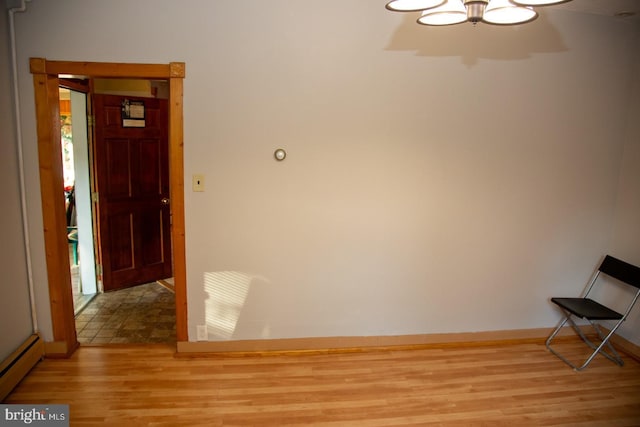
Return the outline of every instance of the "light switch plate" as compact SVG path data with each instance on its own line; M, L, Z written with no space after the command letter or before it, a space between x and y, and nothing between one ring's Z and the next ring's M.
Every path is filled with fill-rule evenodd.
M193 177L192 187L194 192L204 192L205 190L205 176L202 174L194 174Z

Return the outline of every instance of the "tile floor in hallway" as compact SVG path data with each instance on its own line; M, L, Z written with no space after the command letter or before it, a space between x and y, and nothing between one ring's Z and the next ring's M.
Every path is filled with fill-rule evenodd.
M175 297L171 291L157 283L151 283L117 291L99 294L76 316L76 329L78 337L78 341L82 344L139 343L172 343L176 342L175 327Z

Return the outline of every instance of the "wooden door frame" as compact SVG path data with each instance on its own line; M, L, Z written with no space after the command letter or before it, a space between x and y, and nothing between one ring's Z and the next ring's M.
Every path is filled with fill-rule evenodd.
M75 324L67 239L64 200L62 196L63 180L61 157L59 107L59 74L94 78L131 78L160 79L169 81L169 171L172 225L171 231L176 308L176 337L178 342L188 340L187 317L185 239L183 139L183 80L185 76L185 63L173 62L166 64L105 63L95 62L53 61L42 58L30 58L30 67L34 85L39 166L46 262L53 334L53 341L45 346L46 354L52 357L69 357L78 346Z

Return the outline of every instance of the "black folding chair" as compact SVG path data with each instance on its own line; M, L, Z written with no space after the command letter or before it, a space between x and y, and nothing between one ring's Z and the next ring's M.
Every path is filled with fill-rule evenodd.
M582 298L551 298L552 302L559 306L565 314L564 318L548 338L546 342L547 348L576 371L584 369L593 359L599 353L603 355L618 365L622 366L623 362L620 356L613 347L609 340L614 333L625 320L640 296L640 268L615 258L607 255L598 269L594 274ZM591 299L589 295L601 273L614 278L637 289L633 289L634 295L623 315ZM582 365L576 366L551 347L551 342L567 322L593 351ZM573 316L586 320L592 325L601 343L595 345L574 322ZM597 322L602 320L617 321L611 330L605 335ZM609 350L605 352L605 347Z

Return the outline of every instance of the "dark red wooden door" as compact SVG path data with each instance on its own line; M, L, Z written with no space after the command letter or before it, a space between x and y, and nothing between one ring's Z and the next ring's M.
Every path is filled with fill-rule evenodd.
M172 261L170 235L170 219L168 165L168 100L95 94L93 98L95 122L95 172L98 197L97 206L98 230L102 267L103 290L109 291L151 282L172 276ZM125 101L134 105L137 110L127 122L123 105ZM144 118L139 119L141 104Z

